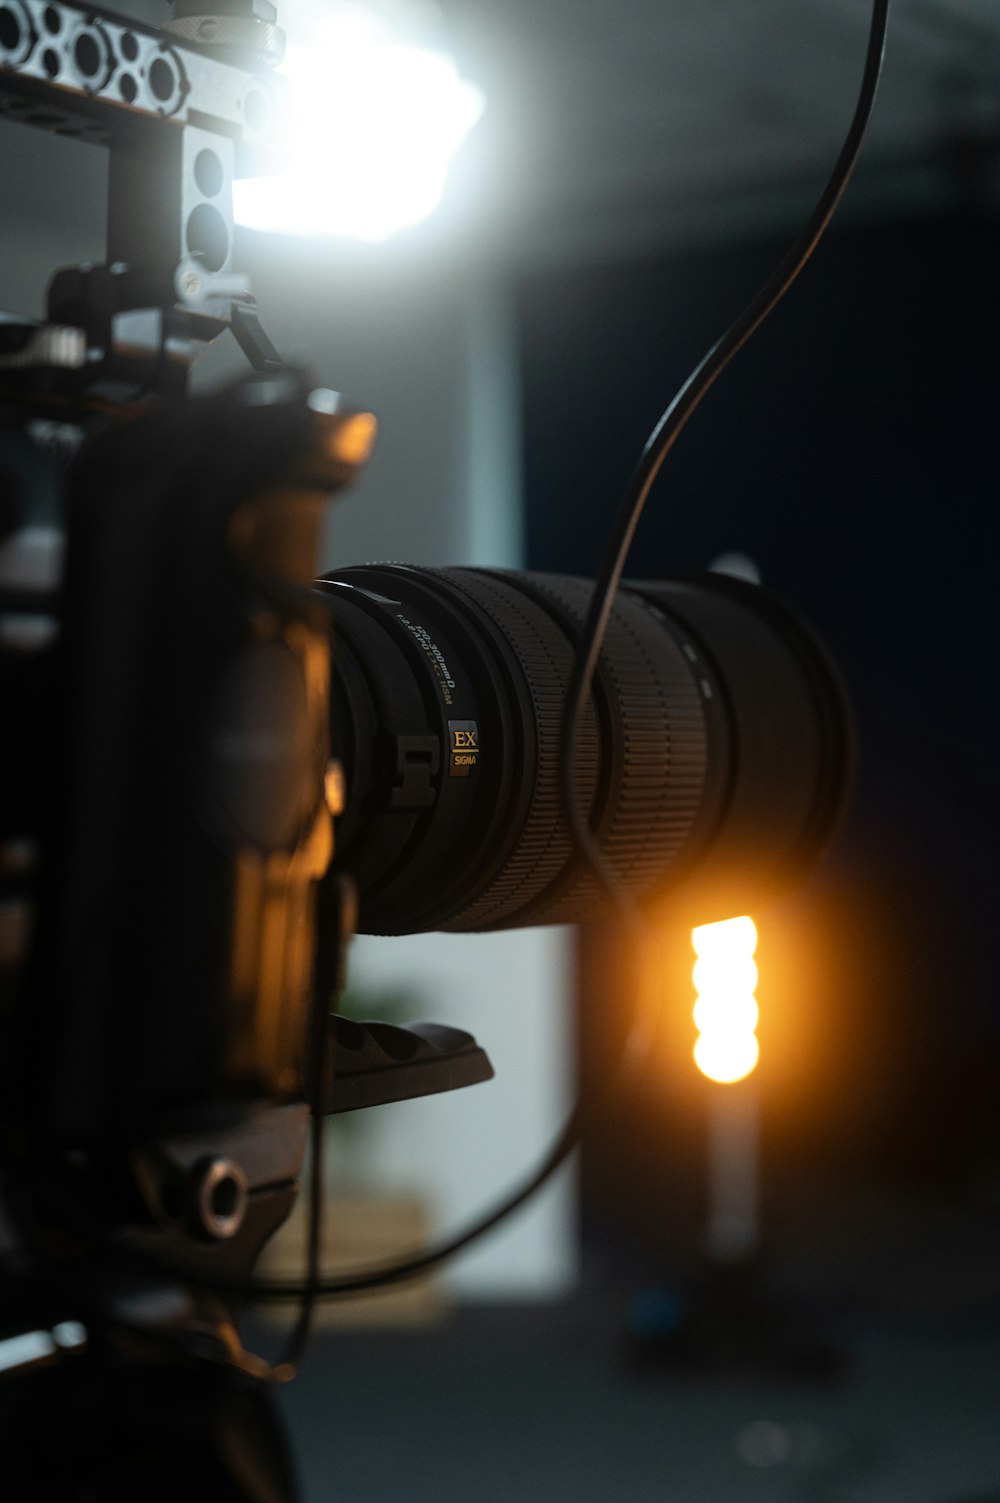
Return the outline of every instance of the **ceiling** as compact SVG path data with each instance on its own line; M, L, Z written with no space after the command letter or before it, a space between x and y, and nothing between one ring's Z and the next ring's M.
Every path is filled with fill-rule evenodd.
M467 175L488 176L503 205L501 220L541 254L574 243L599 253L607 244L667 238L801 214L803 196L814 197L836 156L857 98L870 15L869 0L483 0L449 0L445 12L464 67L485 89L489 102ZM967 188L996 191L1000 116L1000 4L995 0L896 0L892 15L883 84L853 199L854 207L931 203L956 191L955 167L962 164Z
M400 239L401 258L440 257L443 246L512 264L628 255L680 242L788 228L800 223L830 171L854 107L866 45L870 0L367 0L421 18L433 6L432 33L441 23L464 73L483 87L488 106L456 166L444 207L426 227ZM867 145L841 214L891 214L952 204L961 193L1000 209L1000 0L894 0L883 83ZM0 156L0 186L9 222L59 218L72 245L102 243L104 165L89 148L78 151L73 173L57 172L56 149L70 145L37 137ZM159 22L170 11L163 0L120 0L116 8ZM330 0L278 0L279 18L288 25L296 8ZM332 163L351 143L331 142ZM26 277L34 261L25 251Z

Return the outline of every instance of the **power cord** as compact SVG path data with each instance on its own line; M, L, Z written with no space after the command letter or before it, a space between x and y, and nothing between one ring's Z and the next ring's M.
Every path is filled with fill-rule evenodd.
M851 178L874 104L882 66L890 0L874 0L865 63L855 111L839 157L812 214L767 282L693 371L660 418L648 440L620 504L598 574L573 669L565 707L561 770L563 804L574 842L644 952L656 942L638 906L596 842L580 800L576 769L576 752L584 714L628 553L639 521L662 463L685 425L713 383L790 288L816 248ZM525 1203L567 1159L580 1139L583 1123L582 1103L578 1101L557 1137L533 1172L514 1190L462 1230L410 1257L314 1282L311 1291L316 1299L355 1295L423 1275L488 1232ZM640 995L611 1093L647 1059L656 1029L657 997ZM302 1285L254 1280L252 1297L270 1300L302 1299ZM640 975L648 976L652 967L640 966Z
M576 848L598 880L643 952L654 954L656 939L634 899L598 846L582 806L576 770L576 748L615 599L635 531L663 461L710 387L795 281L821 239L852 175L876 96L888 22L889 0L874 0L867 49L858 101L840 155L812 214L775 271L737 319L698 364L660 418L648 440L621 501L597 576L567 692L561 762L561 791L566 817ZM556 1138L533 1171L513 1190L458 1232L407 1257L332 1277L319 1277L322 1200L322 1118L314 1117L309 1195L307 1274L305 1282L199 1277L199 1286L257 1301L298 1301L303 1307L289 1342L288 1361L292 1365L304 1346L316 1300L357 1295L420 1276L472 1244L523 1205L563 1164L581 1140L584 1106L579 1099ZM606 1094L611 1098L647 1059L656 1034L660 1009L654 965L639 966L642 982L619 1067ZM122 1256L171 1271L170 1262L117 1245Z

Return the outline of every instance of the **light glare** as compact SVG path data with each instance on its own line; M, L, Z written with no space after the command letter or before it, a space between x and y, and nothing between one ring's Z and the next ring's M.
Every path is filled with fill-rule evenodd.
M753 994L737 994L725 995L715 994L708 996L699 996L694 1006L694 1022L699 1032L703 1034L727 1032L754 1033L759 1020L759 1007Z
M483 95L459 76L454 60L444 53L397 42L375 16L358 6L342 6L333 11L309 47L290 47L280 70L291 82L287 138L288 166L278 176L237 181L233 186L236 221L249 227L303 235L341 235L375 243L427 217L442 199L449 162L483 111Z
M736 954L751 956L755 953L757 942L757 931L752 919L747 915L695 927L692 932L692 943L698 957L713 954L731 955Z
M742 954L734 947L733 952L716 951L701 956L695 963L692 975L697 992L702 995L719 992L726 994L739 993L754 993L758 979L758 971L755 961L748 954ZM738 944L740 935L734 934L733 939Z
M700 1035L696 1041L693 1050L695 1060L702 1073L709 1079L718 1084L732 1084L747 1077L755 1068L759 1058L759 1044L755 1034L732 1036Z
M751 1074L759 1059L759 1045L755 1033L760 1011L753 993L759 976L753 957L757 942L757 931L750 917L742 917L697 927L692 932L692 945L698 957L692 972L697 995L693 1016L698 1034L692 1053L701 1072L717 1084L731 1084Z

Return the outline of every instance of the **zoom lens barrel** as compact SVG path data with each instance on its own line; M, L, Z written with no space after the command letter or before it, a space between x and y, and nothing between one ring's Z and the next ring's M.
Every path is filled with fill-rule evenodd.
M360 930L375 933L492 929L606 917L608 903L573 845L562 810L560 750L567 687L592 587L588 581L559 575L381 565L347 569L323 579L335 622L332 747L344 766L349 796L337 832L336 866L352 871L360 887ZM843 693L823 650L796 619L754 586L708 573L687 579L628 584L618 594L577 753L576 788L603 851L636 898L697 905L700 918L742 907L799 876L828 840L845 802L853 762L851 720Z

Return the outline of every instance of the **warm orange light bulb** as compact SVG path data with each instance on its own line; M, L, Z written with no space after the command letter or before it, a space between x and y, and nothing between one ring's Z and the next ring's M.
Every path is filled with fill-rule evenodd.
M698 958L692 972L697 995L693 1016L699 1033L693 1051L696 1064L706 1077L719 1084L731 1084L751 1074L759 1059L759 1044L755 1034L759 1013L754 991L759 976L753 957L757 942L757 931L750 917L744 916L694 928L691 942Z
M736 954L744 956L754 956L757 943L757 931L753 921L748 915L695 927L692 932L692 944L697 956L724 954Z
M693 1051L696 1064L706 1077L717 1084L731 1084L746 1078L755 1068L759 1058L759 1043L754 1033L736 1035L732 1037L700 1034L696 1040Z

